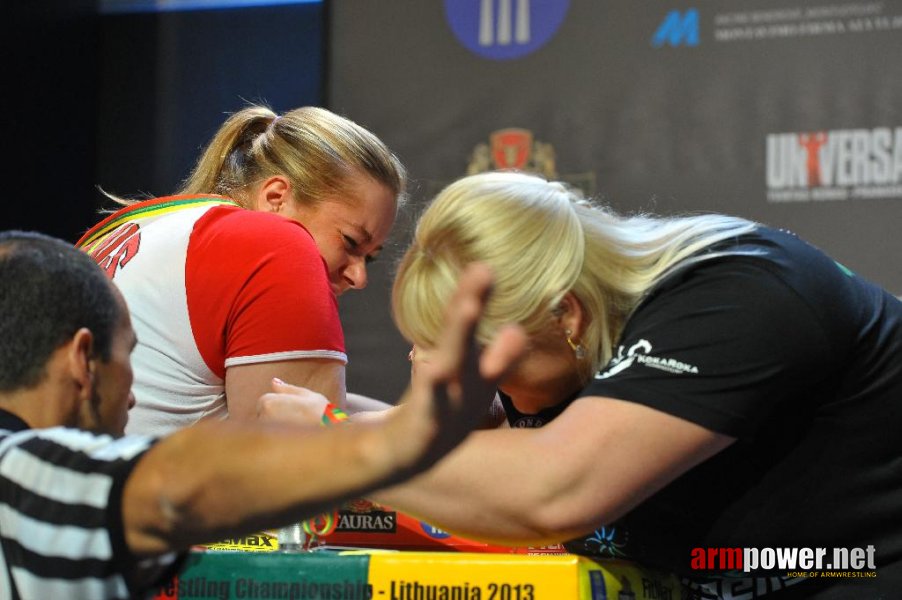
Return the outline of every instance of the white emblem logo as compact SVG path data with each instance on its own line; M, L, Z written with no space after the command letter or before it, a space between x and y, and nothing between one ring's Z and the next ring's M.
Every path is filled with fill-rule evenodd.
M595 379L605 379L613 376L629 368L635 363L641 364L649 367L674 373L685 373L698 374L699 370L695 365L690 365L671 358L663 358L651 355L652 345L647 339L641 339L627 349L624 345L618 347L617 357L613 358L605 369L596 374Z

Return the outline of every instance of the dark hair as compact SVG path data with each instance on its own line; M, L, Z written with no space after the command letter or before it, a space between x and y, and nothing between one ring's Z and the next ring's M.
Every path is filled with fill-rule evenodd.
M46 364L52 353L74 335L79 328L85 327L91 331L95 339L94 352L103 360L110 360L112 337L120 312L111 285L102 271L87 255L66 242L35 232L8 231L0 233L0 390L5 392L36 386L44 378Z

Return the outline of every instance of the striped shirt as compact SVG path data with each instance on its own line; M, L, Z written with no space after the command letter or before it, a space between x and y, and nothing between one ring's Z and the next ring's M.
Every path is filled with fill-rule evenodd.
M169 554L139 561L126 546L121 515L121 496L126 479L141 456L155 442L151 437L131 436L118 439L70 428L31 429L13 414L0 409L0 598L13 600L94 599L122 599L138 597L147 589L146 582L154 581L177 565L178 554Z

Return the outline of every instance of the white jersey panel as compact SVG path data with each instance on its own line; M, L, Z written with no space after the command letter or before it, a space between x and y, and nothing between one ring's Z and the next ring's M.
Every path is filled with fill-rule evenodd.
M164 435L193 424L202 418L210 416L226 417L227 411L224 398L224 380L209 370L192 338L183 333L191 330L185 284L185 268L188 245L196 221L209 210L210 206L182 209L150 222L140 221L140 247L126 266L117 272L113 281L122 291L128 303L138 344L132 356L135 379L133 388L137 403L130 413L126 433Z

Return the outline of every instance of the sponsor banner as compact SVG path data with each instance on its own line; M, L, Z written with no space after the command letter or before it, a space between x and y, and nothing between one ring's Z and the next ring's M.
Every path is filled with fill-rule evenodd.
M890 3L879 1L826 4L808 7L793 6L781 7L755 7L751 4L742 10L718 13L713 19L714 27L712 37L714 42L758 42L781 39L844 35L858 36L888 32L898 32L902 27L902 10Z
M367 548L401 550L421 550L518 554L563 554L567 552L562 544L540 547L515 547L501 546L468 539L454 535L404 513L394 511L367 500L357 500L346 504L338 511L339 517L334 531L313 541L311 545L338 548Z
M271 532L262 532L257 534L238 538L232 538L205 545L195 547L201 550L230 551L253 552L271 552L279 549L278 539L275 533Z
M579 561L580 599L598 600L602 599L633 600L639 599L660 600L678 600L682 597L680 580L676 576L659 571L638 566L630 562L619 560L608 560L597 562L583 559Z
M898 32L902 27L902 11L882 1L872 1L804 7L797 6L777 7L762 7L750 2L735 7L740 9L714 13L710 10L702 16L696 7L669 10L663 17L650 39L650 45L655 48L670 47L691 47L712 43L771 42L778 40L844 35L859 36L889 32Z
M356 500L347 503L338 511L334 528L324 534L309 532L305 543L308 549L334 549L349 548L475 552L536 555L553 554L565 554L569 551L561 543L537 547L516 547L502 546L468 539L456 536L432 525L366 500ZM199 551L240 552L275 552L280 550L277 531L266 531L253 535L225 540L193 547Z
M421 598L517 598L524 600L531 598L579 598L578 566L580 558L573 556L532 557L467 554L458 555L443 553L397 553L393 554L376 554L371 557L369 579L375 593L384 592L386 598L393 600L413 600Z
M365 556L341 556L325 553L306 553L298 554L278 553L192 552L178 576L158 591L153 600L168 600L254 598L263 599L323 599L364 600L374 597L367 580L369 559Z
M476 55L492 60L510 60L520 58L538 50L554 37L566 16L570 0L444 0L445 15L448 26L461 44Z
M338 521L335 531L342 533L384 533L382 532L396 533L397 513L393 511L374 510L365 512L360 512L344 509L338 512Z
M596 562L572 555L560 556L512 556L434 553L373 554L370 564L369 581L376 596L396 600L413 600L421 598L446 598L512 600L585 600L651 598L663 600L679 600L680 586L677 577L622 561Z
M672 575L617 560L598 562L574 555L536 556L433 552L407 552L387 553L343 552L246 554L222 552L195 552L190 555L180 574L157 592L153 600L222 599L243 598L304 600L308 599L357 600L380 598L387 600L418 600L428 598L455 598L463 600L589 600L646 598L664 600L674 600L680 597L679 581Z
M902 127L879 127L870 129L852 129L768 134L766 138L766 170L767 198L769 202L790 202L835 201L884 198L902 198Z

